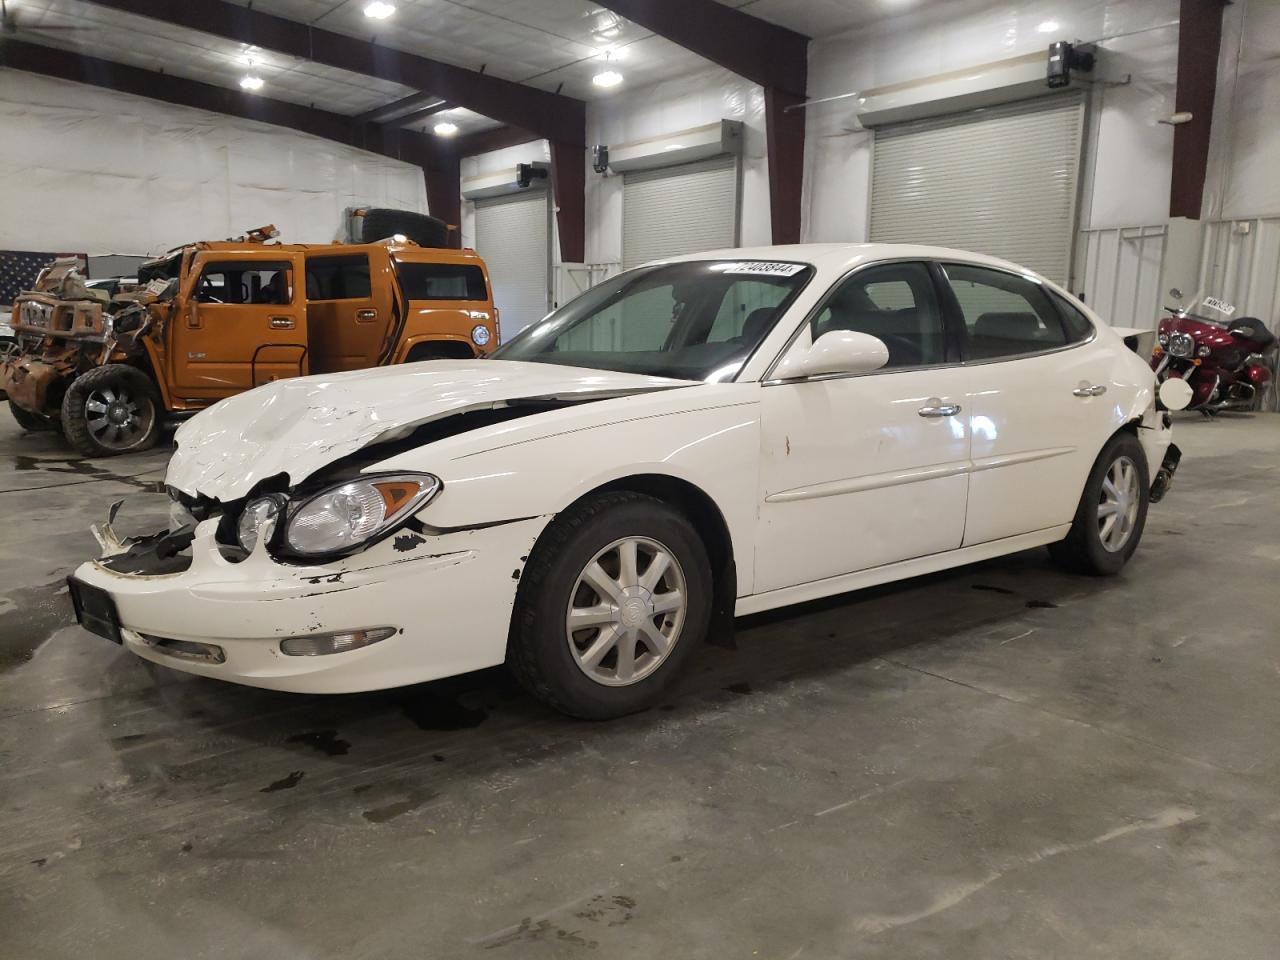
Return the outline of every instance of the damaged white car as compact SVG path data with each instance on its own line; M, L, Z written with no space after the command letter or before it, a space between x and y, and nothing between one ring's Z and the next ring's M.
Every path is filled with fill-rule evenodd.
M1151 370L1106 323L1056 285L1010 263L936 247L824 245L726 251L672 260L622 273L527 329L487 360L430 362L273 383L216 404L181 427L167 479L174 507L170 530L121 542L107 525L98 531L105 552L70 578L80 623L146 659L192 673L270 688L314 693L360 691L417 683L507 662L533 694L577 717L610 717L649 707L708 633L751 613L1043 545L1074 569L1114 574L1138 546L1149 502L1165 491L1179 459Z

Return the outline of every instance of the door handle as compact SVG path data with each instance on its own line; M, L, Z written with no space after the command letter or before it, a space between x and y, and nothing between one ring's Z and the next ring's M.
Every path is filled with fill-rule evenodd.
M954 403L945 403L931 401L929 404L919 409L918 413L920 417L931 418L938 418L954 416L960 413L962 408L961 405Z
M355 315L357 322L370 322L376 320L378 316L378 310L369 308L358 310Z
M291 329L295 328L295 322L293 318L277 316L270 318L270 326L274 329Z
M1106 393L1107 389L1106 385L1102 384L1090 385L1083 383L1072 391L1074 396L1082 398L1095 397L1100 396Z

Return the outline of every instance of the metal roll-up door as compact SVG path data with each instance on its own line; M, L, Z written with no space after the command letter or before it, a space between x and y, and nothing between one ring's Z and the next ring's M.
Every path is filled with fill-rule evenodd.
M545 191L475 200L475 239L477 252L486 260L495 303L500 312L501 334L504 343L526 326L546 315L550 307L550 205Z
M624 173L623 202L623 265L626 269L654 259L737 245L738 205L738 177L736 156L727 155L704 161L676 166Z
M1084 109L1082 96L1073 93L950 116L882 127L875 130L870 227L871 241L933 244L970 250L1015 261L1061 283L1067 282L1075 223Z

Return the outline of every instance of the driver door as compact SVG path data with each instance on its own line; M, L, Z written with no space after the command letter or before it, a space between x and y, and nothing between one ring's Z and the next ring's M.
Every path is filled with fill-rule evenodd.
M890 348L887 366L867 374L822 376L800 381L767 381L761 387L762 432L760 508L755 577L756 591L762 592L830 578L881 565L960 548L964 532L971 436L966 401L965 370L958 365L957 343L947 331L930 267L922 262L871 265L844 279L787 350L807 350L818 336L833 330L856 330L878 337Z
M267 247L260 251L229 253L206 251L195 256L184 290L172 360L176 395L183 399L219 399L276 380L308 373L306 307L301 285L302 256Z

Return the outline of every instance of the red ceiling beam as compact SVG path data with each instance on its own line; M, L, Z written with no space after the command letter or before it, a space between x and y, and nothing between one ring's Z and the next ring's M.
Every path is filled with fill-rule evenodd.
M799 242L801 234L802 183L804 160L805 114L798 106L804 102L807 89L808 37L711 0L596 0L600 5L764 88L772 239L778 244Z
M1175 111L1191 113L1192 120L1174 127L1170 200L1170 216L1200 219L1210 144L1211 121L1215 96L1224 0L1180 0L1180 10Z
M142 16L267 50L402 84L425 91L499 121L535 130L544 138L585 145L585 102L542 90L262 12L223 0L86 0L109 9Z

